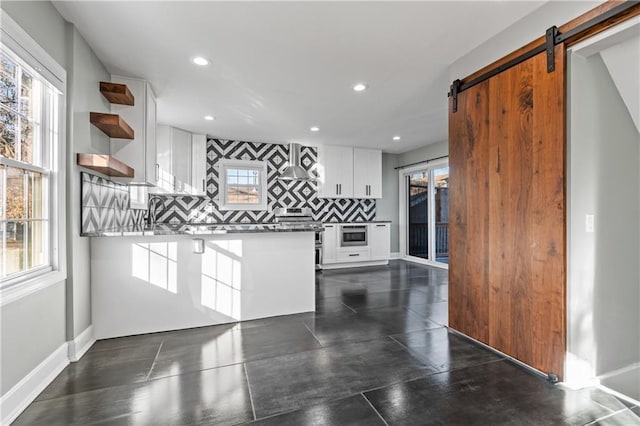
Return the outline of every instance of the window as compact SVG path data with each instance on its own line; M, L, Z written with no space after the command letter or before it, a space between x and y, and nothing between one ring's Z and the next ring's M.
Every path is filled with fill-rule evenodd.
M57 255L58 215L54 213L53 207L65 202L58 199L59 179L57 175L60 153L59 148L61 115L63 99L62 93L57 86L64 83L64 75L53 84L42 75L51 76L55 67L42 65L34 59L41 51L27 51L15 41L21 37L5 37L5 32L17 31L13 22L5 21L6 15L2 14L3 24L9 24L9 30L3 29L3 39L0 45L0 244L0 286L3 290L52 270L60 263ZM32 62L28 63L21 58L27 58Z
M267 210L266 182L267 176L267 167L265 162L258 161L230 160L223 159L219 161L220 191L219 210Z

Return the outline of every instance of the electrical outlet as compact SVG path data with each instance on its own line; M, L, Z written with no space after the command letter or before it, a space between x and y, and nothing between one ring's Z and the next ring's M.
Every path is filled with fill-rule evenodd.
M592 214L586 214L586 232L589 233L593 233L594 231L594 215Z

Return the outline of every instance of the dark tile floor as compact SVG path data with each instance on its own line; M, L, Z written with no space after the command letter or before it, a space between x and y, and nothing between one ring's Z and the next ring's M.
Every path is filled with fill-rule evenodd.
M29 425L107 424L112 425L214 424L321 425L431 424L436 425L640 425L640 408L629 407L613 397L595 389L571 391L555 386L485 349L447 330L447 271L394 260L388 267L327 271L317 276L317 312L227 325L98 341L80 361L70 365L14 423Z

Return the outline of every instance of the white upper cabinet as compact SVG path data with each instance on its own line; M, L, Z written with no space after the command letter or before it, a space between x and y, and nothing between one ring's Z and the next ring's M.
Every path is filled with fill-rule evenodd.
M319 165L318 170L319 175L318 184L318 194L320 198L353 198L353 148L340 146L320 146L318 149L318 161Z
M318 197L323 198L382 198L381 186L382 178L382 163L381 150L363 149L350 147L325 145L318 147L318 171L319 175L318 186Z
M206 135L202 134L192 134L192 147L191 151L192 155L191 170L192 175L191 178L191 186L192 190L191 193L195 195L206 195L206 172L207 166Z
M160 124L157 128L157 157L159 180L157 187L153 192L198 195L205 195L206 163L206 136L194 134L177 128Z
M111 82L126 84L134 97L134 106L111 104L111 112L120 116L133 128L135 138L130 140L112 138L110 146L111 156L129 165L136 171L133 179L120 179L114 178L114 180L122 180L128 183L136 185L155 186L158 182L159 177L157 172L156 159L156 100L150 85L147 81L133 78L111 75Z
M353 148L354 152L353 156L354 162L353 171L354 189L354 198L362 199L367 198L371 199L376 198L382 198L382 154L380 150L371 149Z

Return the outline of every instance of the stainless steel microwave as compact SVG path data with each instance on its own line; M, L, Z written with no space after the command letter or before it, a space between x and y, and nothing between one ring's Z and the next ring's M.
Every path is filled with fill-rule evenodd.
M340 225L340 246L343 247L364 246L368 246L367 224L361 225Z

